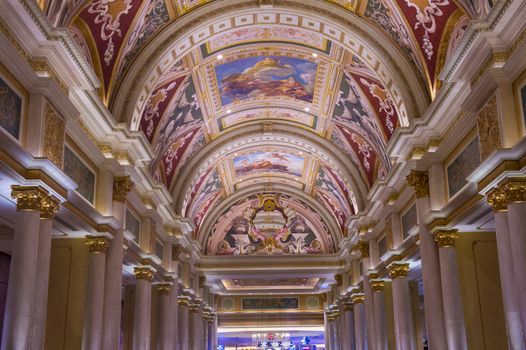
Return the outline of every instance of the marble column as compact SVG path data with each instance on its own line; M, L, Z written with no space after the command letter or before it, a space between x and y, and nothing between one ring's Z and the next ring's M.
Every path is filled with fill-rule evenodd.
M207 312L207 314L205 314L205 320L206 324L205 325L207 330L206 332L207 336L206 349L208 350L212 350L213 348L213 317L211 313L212 312Z
M456 239L459 237L456 230L444 231L438 231L435 235L435 241L438 243L439 251L442 291L444 307L444 313L448 350L460 350L467 349L467 342L461 290L455 243Z
M370 281L371 288L373 292L374 314L376 337L376 350L388 350L387 327L387 319L385 301L384 289L385 285L385 281L377 279L374 279Z
M326 337L325 341L326 345L326 348L330 350L334 350L334 339L333 341L334 335L333 329L334 319L331 311L326 311L325 314L325 321L326 325L325 330Z
M190 338L189 329L189 309L188 311L189 303L189 298L186 296L178 296L178 308L179 306L178 321L179 327L178 331L179 335L179 350L190 350L189 345L189 336Z
M174 348L171 337L172 321L171 313L172 309L171 301L171 295L172 285L168 283L158 284L156 289L158 293L159 297L159 309L158 314L159 320L158 319L157 347L158 350L170 350Z
M523 337L526 336L526 274L523 272L526 265L526 178L509 178L500 186L506 197L507 203L511 253L513 265L514 276L518 289L519 304L520 310L520 314L522 325Z
M30 350L39 350L44 348L48 299L49 276L50 268L51 248L53 220L59 205L58 200L51 196L43 197L40 219L38 243L38 249L35 300L34 303L34 319L32 328L31 345Z
M109 350L119 349L119 342L121 330L121 310L122 288L123 243L123 228L116 231L106 255L105 281L104 286L105 290L104 295L103 339L103 350ZM133 183L128 176L115 178L113 184L113 191L112 214L123 226L125 221L127 193L133 188Z
M172 346L173 349L179 349L179 307L178 303L179 285L175 279L170 296L171 302L171 323L170 340L173 345Z
M189 345L189 349L193 350L194 349L198 349L202 344L201 320L200 313L202 308L200 300L196 299L193 303L190 304L188 308L189 312L189 320L190 328L189 332L190 334Z
M324 339L325 349L329 350L331 349L330 340L330 335L329 316L329 311L325 309L323 314L324 316Z
M355 334L355 328L354 321L353 306L352 301L346 300L343 305L343 328L342 333L347 334L346 339L347 343L343 345L342 349L346 350L351 349L356 349Z
M428 214L430 210L430 202L429 181L427 172L413 170L406 180L409 186L413 188L415 192L418 225L420 242L420 251L422 270L424 294L424 302L426 326L430 349L447 349L446 336L443 310L442 289L440 278L440 267L437 247L433 237L430 233L425 222L425 218Z
M509 226L507 211L507 201L505 193L498 189L493 189L487 196L488 203L492 206L494 214L496 229L496 237L502 295L504 312L508 339L508 346L510 350L519 350L526 349L525 339L523 335L519 303L519 292L515 277L512 257L510 253L511 249Z
M132 350L150 350L151 332L151 295L152 283L154 275L154 271L148 267L136 267L134 270L136 280L134 310L132 345Z
M351 299L354 306L354 330L355 338L356 350L367 350L367 336L365 316L365 304L364 306L365 297L363 293L359 293L351 295Z
M89 253L87 291L82 340L82 350L101 350L104 298L104 274L105 270L106 250L109 244L105 237L101 237L87 236L86 243Z
M12 186L12 195L17 201L17 211L15 219L15 228L12 246L11 260L3 328L1 350L26 350L30 348L31 337L37 276L38 242L40 219L43 198L48 196L48 192L39 187Z
M213 316L213 345L212 349L215 350L216 350L219 344L218 343L218 318L217 314L214 313Z
M409 269L409 264L396 262L388 267L390 276L392 280L393 307L396 345L397 350L415 350L416 348L413 318L411 306L410 293L407 277Z

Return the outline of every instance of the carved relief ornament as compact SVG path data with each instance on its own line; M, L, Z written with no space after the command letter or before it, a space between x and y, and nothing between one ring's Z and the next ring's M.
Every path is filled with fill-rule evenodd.
M133 188L133 182L131 181L129 176L125 176L123 177L118 177L114 178L113 187L113 200L121 203L125 203L126 201L127 195Z
M385 282L384 280L374 279L375 280L370 280L370 284L373 291L376 292L381 292L383 291L385 286Z
M416 198L420 198L429 197L430 193L429 192L429 181L428 176L426 171L420 171L412 170L410 174L406 178L407 184L414 189Z
M497 107L497 100L496 95L493 95L486 104L479 112L477 118L477 126L479 138L481 160L483 161L496 150L502 147L502 140L499 120L500 120Z
M45 105L45 124L43 138L43 155L46 157L58 167L62 169L63 159L63 155L65 136L65 123L63 119L50 104L46 102Z

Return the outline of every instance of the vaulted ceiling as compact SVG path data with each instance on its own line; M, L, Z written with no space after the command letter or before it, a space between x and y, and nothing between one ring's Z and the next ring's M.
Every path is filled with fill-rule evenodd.
M228 0L94 0L76 2L75 9L55 20L65 25L100 79L99 95L118 120L127 123L132 130L142 130L154 156L149 165L150 174L173 195L175 208L179 214L192 219L195 226L195 237L206 254L263 254L268 247L270 253L334 253L352 217L366 206L368 193L375 183L385 179L393 165L387 150L397 128L404 127L420 116L440 88L439 74L444 62L453 51L470 21L488 10L471 1L435 0L232 1ZM266 199L273 201L278 217L268 214L267 222L281 222L280 213L286 213L286 226L292 235L263 245L264 237L251 236L257 225L255 218Z

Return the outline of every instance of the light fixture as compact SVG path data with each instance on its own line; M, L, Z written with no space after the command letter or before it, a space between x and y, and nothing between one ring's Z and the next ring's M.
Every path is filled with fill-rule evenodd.
M231 113L232 111L233 110L229 109L228 108L227 113Z
M218 54L220 55L217 55L217 59L219 60L223 59L223 55L222 54Z
M317 56L318 58L318 54L316 53L312 53L312 56L316 58Z
M308 111L309 113L310 109L309 107L305 107L304 109L307 113Z

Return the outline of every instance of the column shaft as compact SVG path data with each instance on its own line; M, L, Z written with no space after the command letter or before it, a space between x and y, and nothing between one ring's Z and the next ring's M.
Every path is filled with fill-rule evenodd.
M407 277L398 277L392 281L393 297L393 306L395 318L395 327L397 342L397 350L412 350L416 349L415 342L413 320L411 309L410 294Z
M132 350L150 350L151 326L151 282L146 279L137 279L135 294L133 330L133 341Z
M184 301L179 303L179 319L178 317L179 325L179 344L180 350L189 350L189 334L188 330L189 330L188 326L189 318L188 305L185 299Z
M179 349L179 324L178 326L179 320L178 292L179 290L178 285L175 281L170 295L171 301L171 311L170 313L171 317L171 321L170 340L172 344L172 349Z
M35 210L19 210L16 214L10 269L2 336L2 350L25 350L29 349L31 338L32 323L34 314L34 307L38 250L38 243L40 212Z
M526 334L526 275L524 272L524 268L526 265L526 202L510 202L508 205L508 212L510 236L511 253L513 261L513 267L514 275L518 288L519 305L520 309L520 315L522 323L523 338Z
M444 312L446 331L447 336L448 350L460 350L467 349L467 343L460 283L455 244L458 234L452 231L439 231L436 235L435 239L439 245L440 268L441 274L442 290L444 306Z
M511 250L510 235L508 221L508 216L506 211L495 211L496 236L501 286L506 324L508 340L508 345L511 350L521 350L526 348L525 341L523 335L519 303L518 288L513 267L513 260L510 254Z
M343 349L347 350L350 349L356 349L355 334L354 315L352 310L352 306L345 306L344 318L345 320L343 333L347 334L348 345L346 343Z
M105 249L106 240L101 237L97 247L97 241L88 239L87 244L90 251L89 258L87 292L82 341L82 350L100 350L101 348L103 329L102 330L103 320L104 291L105 273L105 263L106 257L104 253ZM91 242L92 246L89 245Z
M171 337L172 321L171 312L172 308L171 301L172 303L171 294L171 285L160 285L156 288L159 294L159 310L158 314L159 318L158 323L157 350L169 350L173 349L173 345Z
M365 305L362 303L354 303L354 320L355 334L356 350L368 350L367 344L365 320Z
M111 241L109 248L106 254L105 281L104 285L105 289L104 298L103 341L103 350L119 349L119 340L121 328L121 309L122 287L123 242L123 230L119 229L115 234ZM118 216L121 222L124 223L125 209L125 205L118 202L114 202L114 216Z
M442 293L442 288L440 278L440 270L438 252L437 246L424 221L424 217L429 211L429 197L425 197L416 199L420 242L421 261L423 280L426 328L428 336L429 344L429 349L447 349L444 319Z
M41 218L40 222L38 244L38 258L37 267L34 312L33 332L31 342L31 350L39 350L44 348L47 310L50 262L53 219L51 218Z
M385 302L385 296L383 290L376 290L373 295L374 301L374 313L376 336L376 350L387 350L388 346L387 335L387 322Z

